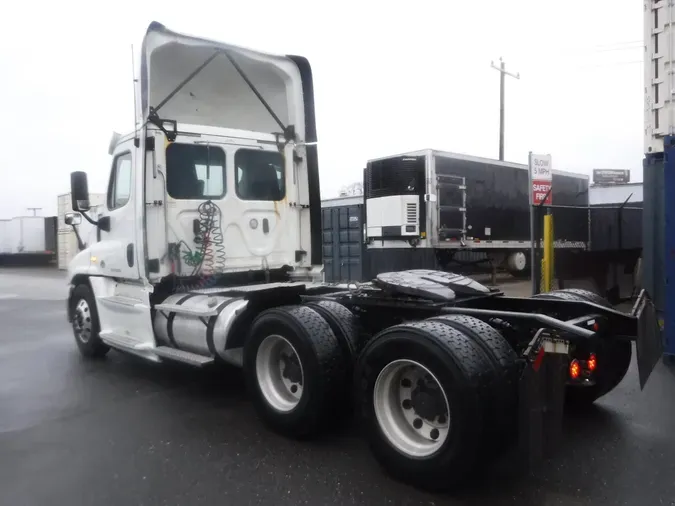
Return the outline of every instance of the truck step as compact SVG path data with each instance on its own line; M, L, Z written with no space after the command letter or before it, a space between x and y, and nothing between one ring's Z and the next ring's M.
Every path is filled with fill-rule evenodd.
M101 297L100 296L99 300L105 303L109 303L126 306L133 307L143 304L140 300L128 297L116 295L109 296Z
M155 310L166 312L198 317L205 317L216 316L218 313L218 306L201 308L187 307L176 304L158 304L154 306Z
M207 357L189 352L165 346L162 346L155 348L154 352L160 357L185 363L197 367L201 367L213 363L214 359L211 357Z
M111 331L103 331L99 334L103 342L111 346L121 348L138 351L145 351L153 348L152 343L145 342L135 338L115 333Z

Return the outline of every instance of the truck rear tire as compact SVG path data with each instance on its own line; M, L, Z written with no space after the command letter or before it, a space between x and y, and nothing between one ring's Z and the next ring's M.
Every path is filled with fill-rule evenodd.
M597 368L594 373L596 383L591 386L568 386L566 390L566 399L571 405L584 406L592 404L599 398L610 392L620 384L629 369L632 357L632 343L628 341L601 339L598 343L595 353L597 358ZM536 295L532 298L545 298L588 301L609 308L613 307L608 301L599 295L587 290L579 289L564 289Z
M469 337L459 330L438 322L425 321L394 326L381 332L368 342L357 361L356 372L356 399L359 413L373 454L382 467L396 479L430 491L449 489L461 482L475 467L485 453L485 424L494 376L493 368L482 351Z
M99 338L100 327L95 298L89 284L79 284L74 289L70 300L71 308L73 333L79 350L82 355L88 358L101 358L105 356L110 348Z
M343 351L344 358L352 368L358 355L359 349L360 330L356 315L340 303L333 301L323 300L309 302L305 305L313 309L325 319L331 328L337 339Z
M487 323L472 316L471 315L442 315L431 318L426 321L436 321L452 327L462 332L473 340L485 353L489 359L495 372L495 384L493 390L494 397L491 403L492 411L490 418L495 439L500 445L509 443L509 437L515 434L517 430L518 381L519 375L518 356L500 332Z
M244 346L244 376L256 410L263 421L273 429L288 436L303 438L315 434L327 423L335 408L334 399L343 396L345 385L345 363L340 345L329 325L316 311L306 306L284 306L263 311L254 321Z

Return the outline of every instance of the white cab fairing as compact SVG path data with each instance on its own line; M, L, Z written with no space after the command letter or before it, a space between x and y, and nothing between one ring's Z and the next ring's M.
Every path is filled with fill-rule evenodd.
M270 269L286 266L308 268L321 262L319 247L313 248L314 234L320 239L320 218L309 219L320 212L316 147L305 143L316 141L310 69L305 59L296 57L278 56L172 32L158 23L151 23L143 44L136 116L144 131L141 142L154 136L156 149L145 157L146 233L147 260L159 259L159 272L148 272L151 282L177 270L184 275ZM210 245L204 262L195 264L203 251L195 240L198 223L209 230ZM151 120L156 117L177 123L178 137L171 143ZM213 202L219 222L206 227L199 207L207 201Z

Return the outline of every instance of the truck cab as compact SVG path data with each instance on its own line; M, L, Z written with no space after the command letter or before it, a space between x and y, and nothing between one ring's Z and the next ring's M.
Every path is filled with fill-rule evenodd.
M139 74L135 80L135 130L127 135L113 134L108 153L112 156L106 203L96 221L85 213L89 208L86 174L78 172L71 174L73 209L97 225L99 240L75 256L69 267L71 318L83 312L72 301L77 286L88 287L96 304L102 339L112 346L124 346L149 357L156 346L150 309L159 299L187 289L234 285L244 280L317 280L321 275L319 182L311 68L304 57L277 56L173 32L156 22L149 26L142 45Z

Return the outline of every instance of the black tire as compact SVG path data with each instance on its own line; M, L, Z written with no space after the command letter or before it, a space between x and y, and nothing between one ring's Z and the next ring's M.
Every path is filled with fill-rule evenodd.
M613 306L606 299L599 295L595 293L588 290L580 289L570 288L568 289L556 290L555 293L567 293L579 296L579 298L583 299L596 304L600 305L604 307L610 308Z
M349 366L353 367L360 350L359 342L360 338L360 328L357 317L351 311L341 304L334 301L322 300L324 301L313 301L306 304L322 316L327 322L338 340L343 352L344 357Z
M254 320L248 337L244 345L244 377L254 405L261 419L274 430L285 435L298 438L305 438L316 434L329 420L334 411L334 398L343 396L345 385L345 371L343 355L337 339L327 322L314 310L305 306L285 306L266 310ZM259 384L256 366L256 359L260 346L267 337L274 335L281 336L294 348L302 368L303 378L302 384L303 390L297 405L288 411L280 411L270 404L263 393Z
M498 330L483 321L469 315L441 315L429 319L428 321L437 321L461 331L473 340L484 352L489 359L495 374L495 384L492 390L494 397L490 403L491 409L490 419L492 423L491 431L493 432L495 441L502 447L516 440L510 437L514 435L517 429L518 381L519 374L518 357L514 350Z
M566 399L570 404L578 406L586 406L592 404L599 398L610 392L620 384L629 369L632 357L632 344L628 341L602 339L597 342L595 352L597 359L597 368L594 372L596 383L591 386L569 386L566 390ZM589 301L607 308L613 307L608 301L599 295L587 290L579 289L564 289L536 295L532 298L540 298Z
M493 369L488 359L474 341L459 330L438 322L425 321L394 326L378 334L364 347L356 366L356 398L359 414L373 454L382 467L394 478L428 490L447 490L457 485L474 470L484 453L485 418L488 414L487 406L494 377ZM414 361L428 369L436 378L446 395L450 411L450 428L447 438L434 453L423 457L408 455L397 449L388 439L378 420L375 410L374 395L375 384L379 375L387 365L402 359Z
M79 350L82 355L88 358L102 358L107 354L110 348L100 339L100 325L95 298L89 284L79 284L74 289L70 300L71 308L73 334Z

